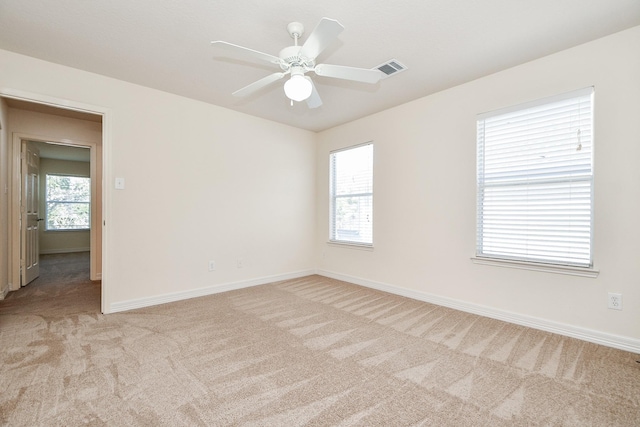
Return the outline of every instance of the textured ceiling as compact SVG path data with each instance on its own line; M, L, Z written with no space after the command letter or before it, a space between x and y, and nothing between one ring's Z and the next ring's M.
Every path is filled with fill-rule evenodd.
M407 0L391 1L369 0L235 0L108 0L0 0L0 48L196 99L267 119L314 131L326 129L537 58L640 24L640 0ZM287 24L295 20L303 23L308 34L322 17L337 19L346 27L339 38L319 56L318 62L366 68L371 68L395 57L409 69L373 85L312 76L324 103L321 108L310 110L303 101L291 107L283 92L281 81L243 100L233 97L232 92L275 71L269 64L257 64L232 59L210 45L211 40L223 40L275 55L284 47L293 44L286 30Z

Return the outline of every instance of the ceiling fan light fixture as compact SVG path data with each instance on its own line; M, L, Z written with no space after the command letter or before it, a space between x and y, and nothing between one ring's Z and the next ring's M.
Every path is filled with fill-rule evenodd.
M378 69L368 69L337 65L325 64L316 62L317 57L328 47L335 42L339 34L344 30L344 26L336 20L325 17L321 19L301 47L298 42L304 31L304 26L298 22L292 22L287 27L288 34L294 39L294 45L286 47L276 56L223 41L211 41L213 45L235 53L247 59L264 61L281 70L264 77L232 93L233 96L244 97L249 96L289 75L289 79L284 82L284 92L293 107L293 102L306 101L308 108L317 108L321 106L322 102L313 81L306 73L314 72L316 76L373 84L377 83L385 73ZM393 64L400 65L395 60Z
M287 97L292 100L299 102L308 99L311 95L313 89L312 84L309 80L305 79L304 75L300 74L294 74L284 85L284 90Z

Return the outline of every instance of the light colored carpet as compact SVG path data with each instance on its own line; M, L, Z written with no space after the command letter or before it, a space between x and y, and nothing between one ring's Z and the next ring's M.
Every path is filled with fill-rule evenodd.
M0 303L0 423L13 426L74 425L343 426L640 426L640 366L637 355L404 298L321 277L313 276L107 316L99 313L99 284L89 282L87 254L44 256L42 277Z

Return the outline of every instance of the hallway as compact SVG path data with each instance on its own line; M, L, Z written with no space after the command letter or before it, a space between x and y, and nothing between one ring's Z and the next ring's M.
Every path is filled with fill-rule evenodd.
M74 253L40 255L40 276L28 285L16 291L9 293L5 300L0 301L0 318L4 319L0 325L0 338L11 321L3 316L10 315L29 316L27 315L46 316L48 321L52 317L59 317L75 315L83 313L100 313L100 294L101 290L100 281L91 281L89 277L90 252L77 252Z

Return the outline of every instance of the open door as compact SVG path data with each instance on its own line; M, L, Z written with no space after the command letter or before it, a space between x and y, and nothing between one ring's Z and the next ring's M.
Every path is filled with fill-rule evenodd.
M39 276L39 226L41 219L39 215L39 170L40 158L38 149L31 143L24 141L22 144L22 187L21 214L21 285L25 286Z

